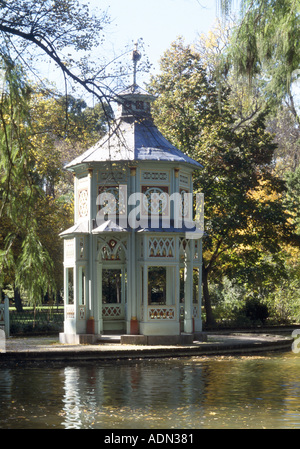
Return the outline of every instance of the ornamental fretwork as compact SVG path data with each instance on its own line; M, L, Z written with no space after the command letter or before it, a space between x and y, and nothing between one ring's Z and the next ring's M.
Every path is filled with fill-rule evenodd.
M152 237L154 238L149 238L148 247L148 256L151 257L175 257L175 238L160 238Z
M98 248L100 248L101 259L104 260L109 260L122 261L125 259L126 243L127 242L120 242L119 240L115 239L109 239L105 240L103 239L99 239Z
M148 318L151 320L157 319L168 320L174 320L175 318L175 306L171 307L164 307L148 308Z

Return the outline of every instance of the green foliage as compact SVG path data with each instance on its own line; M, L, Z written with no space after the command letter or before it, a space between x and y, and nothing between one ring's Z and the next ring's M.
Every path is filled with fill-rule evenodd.
M286 206L293 216L293 219L297 227L298 234L300 235L300 165L294 172L287 172L286 175L287 187L287 191L285 199L285 204Z
M54 332L57 333L63 330L63 326L64 314L63 307L37 306L39 307L23 307L23 311L19 312L13 308L10 308L10 331L11 335L48 333L47 334Z
M299 79L300 54L299 50L300 32L299 20L300 6L299 0L241 0L241 19L231 38L230 45L227 52L227 64L233 65L235 72L239 75L247 75L250 83L260 74L264 93L269 104L280 105L283 99L291 96L291 84ZM235 0L217 0L224 17L229 17L230 8ZM299 118L292 101L291 106L299 125Z
M248 318L253 322L260 322L264 324L269 315L269 313L268 308L266 304L262 304L259 299L255 296L254 296L247 299L243 308L241 312Z
M207 320L212 320L208 287L208 278L213 272L216 278L242 264L244 272L260 273L262 266L265 270L274 263L261 258L260 254L266 254L273 258L279 253L281 242L292 242L295 228L290 222L291 215L282 204L282 197L286 188L284 182L273 174L273 158L276 147L273 141L273 136L266 131L266 116L268 111L262 112L246 123L236 122L237 113L230 101L229 91L225 88L221 90L221 97L213 78L208 79L201 65L199 55L179 39L171 46L162 59L162 73L152 80L152 92L160 95L154 106L154 114L156 123L173 144L200 162L203 167L195 176L194 187L205 194L205 237L203 243L203 271L204 299Z
M73 219L73 179L64 174L63 167L66 159L72 159L82 152L82 147L87 147L99 139L104 131L104 112L98 103L95 108L90 108L83 102L72 97L52 96L40 90L34 91L34 87L28 82L21 68L6 62L5 86L0 101L0 143L1 147L0 160L0 285L12 284L16 288L34 305L39 304L46 293L51 294L62 289L63 281L63 246L58 234L72 225Z
M42 292L51 288L53 283L50 279L49 273L51 264L47 251L41 247L37 232L37 227L34 218L35 205L42 194L39 175L35 172L34 161L31 154L29 105L30 89L20 69L9 62L6 67L5 88L2 93L0 103L0 137L1 147L0 166L1 180L0 185L1 197L0 221L1 219L0 241L1 245L0 262L2 277L0 281L4 283L3 272L8 270L16 272L16 286L23 286L28 292L31 301L38 301Z
M218 323L222 323L228 325L236 322L237 318L242 307L244 303L244 299L247 293L247 291L243 285L238 284L234 281L230 279L226 276L223 276L218 283L210 283L210 293L212 304L214 311L215 318Z
M25 238L22 244L22 251L17 261L16 270L16 286L23 290L25 290L28 297L29 303L35 306L41 303L42 298L47 292L52 293L55 291L55 286L53 280L53 262L50 257L48 252L44 249L34 229L31 228Z

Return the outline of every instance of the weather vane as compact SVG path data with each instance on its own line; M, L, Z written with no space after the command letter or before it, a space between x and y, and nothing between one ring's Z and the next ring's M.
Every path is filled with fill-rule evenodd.
M135 47L132 53L133 67L133 85L136 86L136 70L138 61L141 59L141 55L137 48L138 44L136 41L135 46Z

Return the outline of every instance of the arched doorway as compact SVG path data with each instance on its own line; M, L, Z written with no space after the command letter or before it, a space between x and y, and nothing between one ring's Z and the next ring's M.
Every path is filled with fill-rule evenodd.
M126 244L126 241L113 237L106 237L99 239L98 246L99 249L98 254L99 267L98 272L98 291L100 323L100 332L104 334L120 334L125 333L126 325L127 284Z

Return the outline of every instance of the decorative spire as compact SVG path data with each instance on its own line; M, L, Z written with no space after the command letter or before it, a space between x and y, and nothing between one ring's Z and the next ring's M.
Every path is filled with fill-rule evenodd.
M138 61L141 59L141 55L137 48L138 44L136 41L135 46L135 47L132 53L133 67L133 86L136 86L136 70Z

